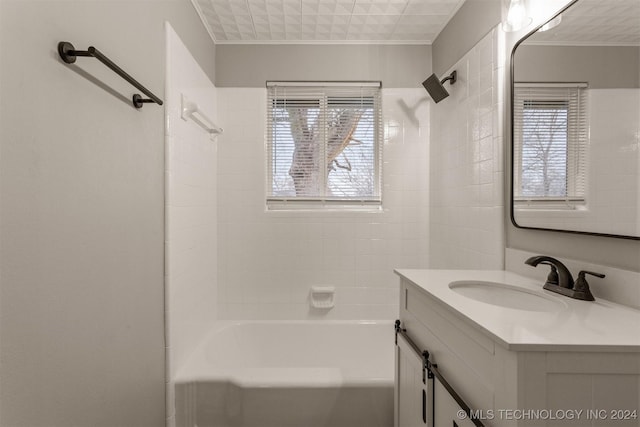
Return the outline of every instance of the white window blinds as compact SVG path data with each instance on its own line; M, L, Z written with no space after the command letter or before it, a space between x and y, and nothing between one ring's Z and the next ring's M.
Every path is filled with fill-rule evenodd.
M588 127L586 107L586 84L515 83L514 92L514 195L516 200L527 201L562 202L568 204L584 203L585 199L588 137Z
M267 82L267 127L268 175L267 202L276 204L306 202L313 204L359 204L380 203L382 130L380 83L303 83Z

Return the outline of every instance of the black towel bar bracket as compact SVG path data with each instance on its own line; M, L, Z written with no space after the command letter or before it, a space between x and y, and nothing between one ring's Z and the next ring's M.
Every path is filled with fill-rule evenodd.
M149 98L144 98L139 94L134 94L132 98L132 103L136 108L140 108L146 103L156 103L163 106L163 101L156 96L107 57L94 47L90 46L86 51L78 50L69 42L62 41L58 43L58 53L62 60L67 64L71 64L76 62L77 57L93 57L97 59L137 89L144 93Z

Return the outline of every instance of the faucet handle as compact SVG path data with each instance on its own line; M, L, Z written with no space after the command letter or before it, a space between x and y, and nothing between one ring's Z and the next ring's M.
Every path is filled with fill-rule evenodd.
M596 277L603 278L606 276L604 274L588 271L580 271L580 272L574 286L574 291L578 294L580 294L580 298L588 301L594 301L595 299L592 294L590 290L589 285L586 280L585 275L588 274Z
M585 274L593 275L594 276L599 278L603 278L606 277L605 274L597 273L598 272L584 271L580 271L579 276L579 280L580 278L584 279Z

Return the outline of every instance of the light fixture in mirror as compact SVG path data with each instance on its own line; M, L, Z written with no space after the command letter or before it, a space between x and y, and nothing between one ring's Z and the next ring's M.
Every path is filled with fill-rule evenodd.
M542 32L550 30L555 27L559 25L562 21L562 14L559 14L554 18L543 25L538 29L538 32Z
M503 4L502 6L504 19L503 20L502 27L505 32L513 32L521 29L530 24L532 19L529 15L527 4L527 0L502 0Z
M640 240L640 2L636 0L618 0L614 2L603 2L599 0L577 0L558 15L516 44L512 55L511 90L512 195L511 208L513 222L517 227L606 235Z

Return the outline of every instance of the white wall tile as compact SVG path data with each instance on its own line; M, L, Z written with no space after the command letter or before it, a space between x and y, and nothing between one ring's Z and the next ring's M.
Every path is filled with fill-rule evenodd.
M167 75L165 95L166 101L166 130L165 247L165 285L166 363L168 368L167 399L167 416L171 421L175 415L173 377L217 317L217 265L218 261L217 244L217 157L216 142L211 141L209 135L192 121L183 121L180 116L182 93L197 104L208 116L217 121L216 89L172 29L167 25Z
M494 30L486 36L448 71L458 70L458 81L453 85L446 84L451 97L431 106L432 133L431 137L430 216L430 268L470 268L503 269L504 232L503 187L502 133L500 116L502 109L494 95L503 89L499 85L504 68L496 68L494 49L495 41Z
M266 91L262 89L224 88L218 90L218 105L225 132L219 139L218 177L219 269L218 281L220 288L219 311L221 318L236 319L391 319L397 316L397 297L392 290L397 288L398 279L393 273L393 268L410 266L415 268L428 266L429 108L426 95L422 89L383 89L383 113L385 125L398 131L392 138L388 135L383 150L383 210L379 212L267 212L265 208L265 143ZM336 307L328 311L309 309L309 288L314 285L329 285L337 287Z

